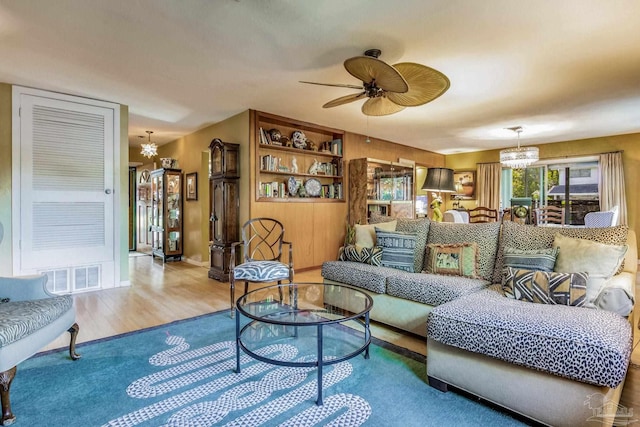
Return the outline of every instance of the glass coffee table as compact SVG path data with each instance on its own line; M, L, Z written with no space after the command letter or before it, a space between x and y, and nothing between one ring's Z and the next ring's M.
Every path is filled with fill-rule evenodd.
M322 390L323 367L339 363L364 352L364 357L368 360L371 337L369 325L369 313L373 305L371 297L357 288L345 285L314 283L289 283L261 288L247 293L237 300L236 333L236 372L240 372L240 349L253 358L266 363L290 367L317 367L317 405L323 405ZM275 344L292 345L300 356L294 360L289 360L278 352L266 353L262 349ZM332 294L341 300L339 306L350 307L351 311L324 304L324 290L329 286L333 287Z

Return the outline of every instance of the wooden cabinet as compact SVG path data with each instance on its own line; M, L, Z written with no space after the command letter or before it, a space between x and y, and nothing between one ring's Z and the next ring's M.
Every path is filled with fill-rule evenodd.
M349 223L354 224L366 224L372 213L397 217L403 217L414 218L415 214L413 197L414 189L414 167L411 165L367 158L354 159L349 162Z
M210 189L210 239L211 243L210 252L210 267L208 277L222 281L228 281L229 275L230 248L232 243L239 240L239 203L240 199L239 188L239 144L224 142L216 138L210 143L211 166Z
M256 112L255 126L256 158L256 174L255 187L256 201L317 202L344 202L345 198L343 183L343 150L344 132L342 131L285 118L265 113Z
M164 261L181 259L183 249L182 222L182 172L178 169L168 169L164 168L152 171L150 175L151 187L151 206L150 225L152 245L152 255L161 257Z

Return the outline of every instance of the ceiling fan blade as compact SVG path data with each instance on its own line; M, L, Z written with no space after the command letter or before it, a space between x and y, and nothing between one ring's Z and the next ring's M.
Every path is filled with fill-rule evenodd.
M450 86L450 81L444 74L432 68L420 64L407 62L403 63L395 64L394 67L405 79L409 86L409 90L404 93L387 93L388 98L395 103L404 106L419 106L434 100L447 91Z
M393 114L403 110L406 107L396 104L388 99L384 96L369 99L362 105L362 111L365 115L374 116L380 116Z
M337 98L324 104L322 108L329 108L341 105L348 103L353 102L366 97L366 91L361 93L348 95Z
M363 89L365 88L361 85L340 84L320 83L316 82L302 81L298 81L301 83L317 85L325 86L338 87L348 88L357 89Z
M383 61L373 57L367 56L360 56L347 59L344 63L344 67L350 74L366 83L371 83L375 80L377 86L387 91L392 92L403 93L408 91L409 87L403 76L393 67Z

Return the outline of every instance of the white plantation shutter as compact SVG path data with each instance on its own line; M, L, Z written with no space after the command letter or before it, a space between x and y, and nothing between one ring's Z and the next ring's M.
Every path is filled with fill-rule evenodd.
M105 187L104 175L105 127L105 119L103 115L86 113L36 105L33 109L33 181L34 189L41 190L84 191L102 191Z
M103 246L105 242L104 203L62 203L51 202L47 203L33 203L33 251L96 246Z
M67 95L63 99L20 93L20 217L19 269L21 273L39 272L62 268L74 269L79 266L99 265L113 277L114 249L114 109L96 105L91 105L91 101L78 98L78 102L70 101Z

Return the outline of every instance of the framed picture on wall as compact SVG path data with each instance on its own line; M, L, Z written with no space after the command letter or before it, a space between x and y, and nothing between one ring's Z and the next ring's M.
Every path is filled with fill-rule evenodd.
M186 174L186 201L194 200L198 200L197 195L197 172L195 172Z
M476 172L472 170L465 171L454 171L454 184L457 192L451 194L451 200L468 200L475 199L475 195L476 185L475 178Z

